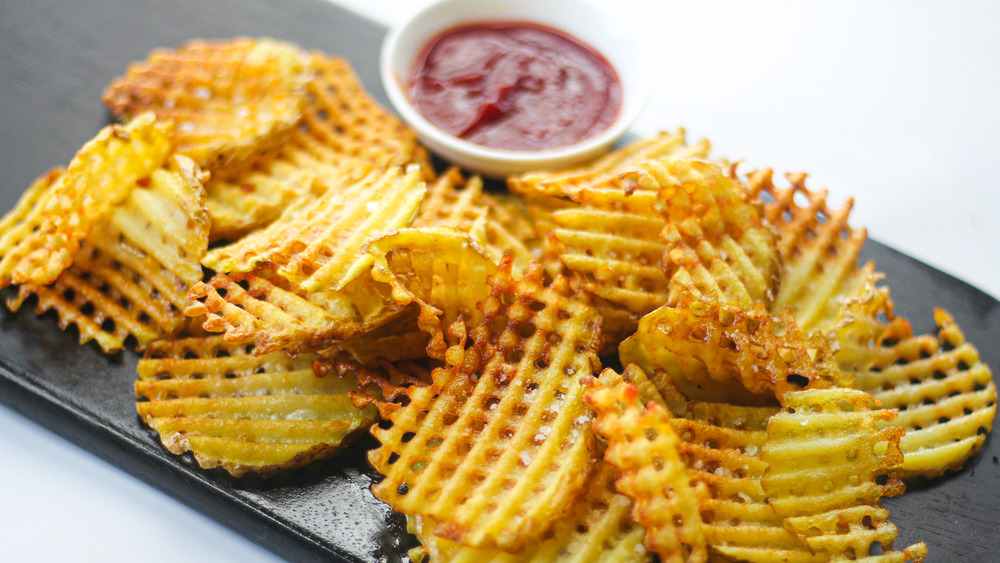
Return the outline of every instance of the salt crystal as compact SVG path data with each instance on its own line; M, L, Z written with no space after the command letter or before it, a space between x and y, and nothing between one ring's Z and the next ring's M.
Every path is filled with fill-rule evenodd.
M520 456L520 460L522 464L526 466L530 464L531 460L531 456L526 452L521 452Z
M203 100L211 98L211 93L209 89L204 87L199 87L194 90L194 96L198 98Z
M379 203L374 201L370 201L366 203L366 209L369 213L373 213L377 211L379 208Z

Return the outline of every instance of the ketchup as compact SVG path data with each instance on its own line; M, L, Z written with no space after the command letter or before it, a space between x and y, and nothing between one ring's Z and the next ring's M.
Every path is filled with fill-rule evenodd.
M414 69L409 90L411 101L422 115L444 131L474 143L500 149L525 150L547 149L570 145L597 134L610 126L617 117L621 104L621 86L616 72L601 54L582 42L560 31L532 23L506 22L465 25L443 32L426 46Z

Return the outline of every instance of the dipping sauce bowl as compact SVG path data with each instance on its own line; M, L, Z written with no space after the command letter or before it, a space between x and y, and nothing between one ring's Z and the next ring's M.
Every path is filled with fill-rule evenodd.
M648 76L642 48L631 32L613 13L582 0L442 0L428 6L389 31L383 42L380 61L382 81L394 109L417 133L421 141L440 157L470 172L492 177L502 177L531 170L564 168L599 156L627 131L645 104L648 93ZM600 117L580 103L563 105L529 94L517 99L522 107L505 107L506 100L474 100L469 103L480 103L481 115L470 114L462 102L479 94L474 90L463 90L437 100L436 113L429 113L440 125L433 123L414 104L414 79L419 67L425 60L431 43L456 30L490 33L499 23L523 27L529 35L533 29L549 30L593 48L616 76L617 82L610 93L597 89L587 97L607 98L619 105L616 112ZM493 119L507 111L520 113L510 126L522 128L535 123L544 131L550 122L596 123L589 132L574 139L571 135L557 136L557 140L566 139L566 143L534 149L535 135L523 134L520 129L510 134L492 135L516 144L520 135L526 148L499 148L488 146L489 136L468 137L488 140L479 142L461 138L469 123ZM598 71L581 63L579 68L583 83ZM498 118L495 127L508 127L508 122ZM455 105L455 117L447 114L450 105ZM478 60L465 52L465 59ZM568 74L572 76L577 69L569 68ZM557 44L556 51L568 51ZM492 61L492 57L485 56L478 59Z

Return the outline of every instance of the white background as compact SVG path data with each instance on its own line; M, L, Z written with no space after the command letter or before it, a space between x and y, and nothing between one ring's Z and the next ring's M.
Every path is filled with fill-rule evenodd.
M707 137L714 143L713 155L746 161L745 170L769 165L779 172L808 171L813 188L828 187L832 203L855 197L852 225L868 227L870 236L967 281L995 296L1000 296L1000 227L995 215L1000 205L1000 186L995 171L1000 153L1000 4L985 2L656 2L649 0L594 0L616 8L648 45L654 78L650 105L633 130L641 135L685 126L690 139ZM276 556L0 406L0 559L14 561L273 561ZM425 2L342 0L342 4L391 25Z

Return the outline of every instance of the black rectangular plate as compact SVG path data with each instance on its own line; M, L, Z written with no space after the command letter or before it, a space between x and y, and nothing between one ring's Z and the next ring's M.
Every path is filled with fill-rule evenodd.
M402 518L372 497L367 487L375 476L363 457L372 440L362 440L335 458L269 481L232 479L217 471L201 471L190 458L170 456L136 417L134 407L135 354L123 353L108 359L95 345L77 346L75 332L60 333L52 316L36 317L29 311L14 314L0 311L0 401L122 469L163 490L290 560L323 558L353 561L399 561L413 541L405 532ZM7 0L0 5L0 199L0 212L10 209L31 180L53 166L64 163L109 120L99 94L110 79L121 74L129 62L143 58L154 47L177 46L190 38L270 36L348 58L369 90L386 103L378 78L378 49L385 30L377 24L322 0L215 0L57 2L53 0ZM995 559L998 545L995 527L1000 521L1000 448L992 437L983 450L962 472L941 480L911 485L909 493L885 502L901 532L897 547L925 540L934 561L983 561ZM983 292L878 243L870 242L864 252L886 275L899 313L912 321L918 334L933 331L932 308L941 306L951 312L990 366L1000 366L1000 302Z

